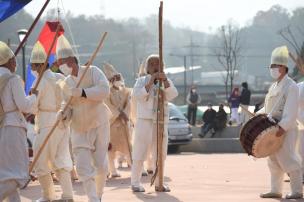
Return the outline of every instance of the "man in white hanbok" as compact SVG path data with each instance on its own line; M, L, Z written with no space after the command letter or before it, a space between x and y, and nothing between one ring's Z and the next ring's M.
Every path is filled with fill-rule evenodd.
M37 93L37 92L32 91L32 95L28 96L25 95L23 82L21 78L15 74L16 70L16 61L14 53L12 51L4 42L0 41L0 201L2 201L6 198L11 202L21 202L18 190L21 187L25 185L29 178L28 171L29 161L27 148L26 129L27 125L23 113L29 113L35 102Z
M299 151L302 161L302 174L304 174L304 82L301 82L297 84L299 89L299 99L298 116L298 123L299 135L299 139L300 139L298 147Z
M110 144L111 144L109 152L109 168L111 173L111 177L121 177L117 170L115 166L115 160L118 152L120 152L122 156L126 156L127 162L131 166L131 141L131 130L129 121L130 119L130 109L131 105L130 100L130 96L131 90L124 85L124 81L122 75L116 71L116 69L110 64L104 64L104 70L105 74L111 85L110 90L110 95L105 102L111 111L112 117L110 120Z
M79 176L79 180L83 183L84 188L90 202L96 202L101 200L108 170L108 157L107 159L110 131L109 121L111 113L107 106L104 104L104 100L109 96L110 90L108 81L103 72L98 68L94 66L89 67L79 87L75 87L85 71L85 67L78 65L78 62L69 43L65 37L62 35L58 38L56 51L59 68L67 77L61 84L66 102L72 96L73 98L68 110L64 114L62 110L58 114L58 119L65 120L64 122L70 121L72 148L77 171Z
M260 195L261 198L282 198L282 192L284 173L288 173L290 177L291 193L286 195L286 199L298 199L303 197L302 184L302 178L301 161L296 148L298 136L297 125L296 121L297 117L299 92L296 84L288 75L288 50L286 46L282 46L273 50L271 58L271 65L269 68L271 75L275 81L271 86L265 98L265 106L257 113L267 113L269 117L276 119L278 122L279 129L276 135L279 136L285 135L285 138L282 146L279 150L268 157L268 165L271 177L271 188L270 192Z
M55 172L59 180L62 190L62 194L61 198L64 200L73 200L72 184L70 174L71 169L72 171L72 162L69 150L69 134L67 128L61 125L57 127L51 136L38 159L34 168L35 173L38 177L38 180L42 188L42 197L36 201L50 201L55 199L55 193L54 186L51 174L51 171ZM65 77L61 74L52 72L49 68L42 72L43 65L47 58L46 53L41 43L38 41L33 48L30 60L33 74L37 77L33 85L34 87L41 73L42 77L38 87L39 94L35 106L32 111L35 116L35 129L37 133L37 136L34 143L34 156L36 155L53 126L56 121L56 115L61 106L62 99L61 90L58 83L59 81L63 81Z
M164 73L158 73L159 69L159 59L158 55L150 55L146 60L145 68L147 75L138 78L133 89L132 96L136 101L137 108L136 113L136 121L134 138L132 156L133 162L132 166L131 187L134 192L144 192L145 190L140 181L144 162L147 158L148 151L151 149L154 164L156 163L157 155L157 134L156 130L157 122L156 124L157 112L157 99L158 81L162 79L164 83L165 113L165 117L163 147L163 159L165 160L167 154L168 134L167 127L169 119L168 116L168 102L174 99L178 94L177 90L171 80L167 78ZM159 187L158 180L155 181L155 190L157 191L161 189L166 191L170 191L169 186L164 185L163 189Z

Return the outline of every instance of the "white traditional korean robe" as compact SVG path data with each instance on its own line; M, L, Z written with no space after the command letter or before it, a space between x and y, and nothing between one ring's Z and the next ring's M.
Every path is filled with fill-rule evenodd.
M298 116L297 118L299 122L298 126L299 130L299 140L300 138L299 145L299 151L302 161L302 172L304 172L304 82L301 82L297 84L299 89L299 103L298 112Z
M53 182L51 176L51 171L54 171L58 177L62 190L62 199L73 199L72 186L69 173L72 169L72 164L71 155L69 149L69 133L66 127L61 127L64 125L58 125L54 131L48 141L35 165L34 169L42 188L42 198L51 200L55 198L55 192ZM37 133L34 143L34 156L36 155L56 121L56 115L61 106L62 100L62 93L58 83L66 78L61 74L52 72L49 68L44 73L38 86L38 90L40 93L38 94L37 101L32 111L35 116L35 129ZM33 85L34 88L37 78Z
M35 114L35 128L37 132L37 136L34 143L34 155L35 155L54 124L56 121L56 115L61 106L62 99L61 92L59 86L55 83L60 80L64 80L64 76L58 73L54 73L50 70L46 70L44 73L40 83L38 87L39 95L38 93L37 101L33 110L33 114ZM42 176L48 174L53 170L64 169L68 171L72 170L72 165L71 156L69 152L69 135L66 128L57 127L53 133L36 164L35 169L35 173L38 176ZM35 81L33 85L35 85Z
M279 120L278 125L283 128L286 132L284 141L282 147L268 158L268 165L270 170L271 176L272 192L278 193L282 193L282 189L283 179L284 173L289 173L291 180L291 188L293 193L297 192L302 194L302 172L300 172L301 168L301 160L297 151L296 146L298 139L298 134L297 125L296 121L298 112L298 105L299 91L297 86L295 82L290 78L286 75L279 83L276 82L272 84L265 99L265 106L257 113L271 113L271 116ZM293 173L298 173L294 175Z
M28 166L29 164L26 135L26 130L27 124L22 112L29 113L36 100L36 95L26 96L24 92L24 86L21 79L16 75L9 79L3 90L2 94L0 96L1 103L6 114L5 114L0 131L0 200L4 198L2 191L10 185L15 186L10 183L17 183L17 186L23 186L29 178L28 171ZM6 74L13 75L7 68L1 67L0 66L0 77Z
M105 184L105 180L108 170L108 163L107 154L110 135L110 129L109 120L111 116L111 113L107 106L104 104L104 100L109 96L110 90L108 81L103 72L95 66L91 66L87 72L80 86L85 91L87 98L73 98L73 101L71 105L72 114L70 126L73 152L75 158L76 166L80 181L82 181L90 202L100 201L99 200L103 193L103 189ZM65 80L66 86L64 89L66 99L69 98L68 88L72 88L76 86L85 69L84 67L79 67L79 71L77 77L69 75ZM95 183L94 177L96 180L96 186ZM96 193L96 188L97 190L97 196Z
M133 158L132 172L131 185L138 186L140 182L140 179L143 163L146 160L149 149L151 149L154 164L156 161L157 136L156 129L156 119L157 115L156 113L157 101L156 97L157 85L154 85L147 93L145 86L149 81L152 75L147 75L139 78L136 82L133 89L132 96L136 101L137 105L136 113L136 118L135 133L133 143L132 160ZM168 134L167 127L169 119L168 114L168 102L174 99L178 94L177 90L174 85L172 81L168 79L170 87L164 89L165 103L165 116L164 123L163 155L163 159L165 159L167 154Z
M131 164L130 158L131 144L131 132L130 125L128 121L124 121L119 118L120 112L123 111L127 117L130 117L130 106L131 108L130 93L131 93L130 89L124 87L118 91L112 87L110 92L110 96L107 98L106 103L111 111L112 115L110 122L111 127L110 128L110 137L111 149L109 152L109 164L110 170L112 174L117 174L117 172L114 164L115 156L115 152L120 152L126 156L129 162L127 163Z

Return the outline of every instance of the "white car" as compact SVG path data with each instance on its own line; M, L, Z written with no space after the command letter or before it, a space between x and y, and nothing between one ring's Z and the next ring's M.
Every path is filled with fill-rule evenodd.
M191 143L192 139L192 132L187 119L183 114L174 104L170 103L169 104L169 114L168 135L168 148L170 152L175 152L177 151L179 146Z

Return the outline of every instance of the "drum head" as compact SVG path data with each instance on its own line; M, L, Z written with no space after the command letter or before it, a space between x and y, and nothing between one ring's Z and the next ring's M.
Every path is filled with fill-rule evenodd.
M277 151L281 147L284 140L285 135L280 136L282 137L277 137L276 134L279 128L278 126L272 126L265 130L255 139L252 150L253 156L255 156L257 158L263 158L268 156L272 154Z

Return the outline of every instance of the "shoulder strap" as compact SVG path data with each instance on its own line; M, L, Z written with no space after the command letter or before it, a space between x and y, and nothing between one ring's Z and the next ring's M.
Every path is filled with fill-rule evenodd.
M283 98L285 94L288 90L290 85L290 82L288 82L288 83L284 88L282 92L282 93L277 101L272 108L269 114L268 115L269 117L273 117L272 116L273 111L274 111L281 100Z
M4 89L4 88L7 84L9 80L15 76L14 74L2 74L4 75L0 76L0 95L1 95Z
M0 95L2 95L4 89L8 82L11 78L15 77L15 75L13 74L5 74L1 76L0 77ZM5 114L1 100L0 101L0 127L2 127L3 121Z

